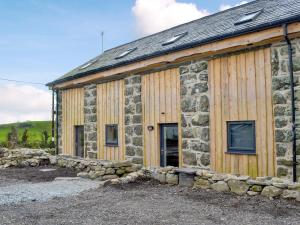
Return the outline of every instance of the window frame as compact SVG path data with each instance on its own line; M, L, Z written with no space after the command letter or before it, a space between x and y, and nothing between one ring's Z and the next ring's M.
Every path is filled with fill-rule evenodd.
M247 155L256 154L256 125L254 120L243 120L241 121L227 121L227 153L234 154L245 154ZM252 130L253 144L253 148L233 147L231 145L231 138L230 125L238 125L241 124L247 124L252 125Z
M118 135L119 137L118 128L118 124L106 124L105 127L105 146L115 147L118 146L119 142L119 140L117 139L119 139ZM116 128L117 132L117 137L116 142L108 142L108 129L112 127L112 128Z

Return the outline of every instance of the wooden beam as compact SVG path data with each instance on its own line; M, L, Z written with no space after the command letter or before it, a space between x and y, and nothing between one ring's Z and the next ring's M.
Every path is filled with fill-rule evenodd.
M177 63L201 57L209 57L216 54L221 54L227 52L233 51L240 50L246 47L253 46L259 46L272 43L283 40L283 29L281 26L257 32L226 39L219 41L188 49L172 53L167 54L157 57L133 63L128 65L115 68L76 79L58 84L54 85L54 89L62 89L69 88L75 86L82 85L99 80L106 79L111 76L122 75L132 73L136 73L153 68L172 63ZM299 22L288 25L288 30L289 36L294 37L300 36L300 22Z

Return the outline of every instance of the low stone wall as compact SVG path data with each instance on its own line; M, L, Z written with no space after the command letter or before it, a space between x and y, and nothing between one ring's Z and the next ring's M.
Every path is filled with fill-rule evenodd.
M121 161L117 162L113 161L90 159L85 159L77 157L73 157L61 155L56 155L54 156L49 153L48 154L48 150L36 149L19 149L11 150L3 148L0 148L0 170L9 167L35 167L43 165L56 165L60 167L70 168L78 172L77 176L85 178L101 180L114 180L113 183L126 182L134 181L137 177L142 176L142 172L137 173L142 167L142 165L134 164L130 161Z
M300 201L300 183L295 183L288 180L281 179L276 177L257 177L255 180L248 176L239 176L227 174L221 174L215 173L211 171L205 170L195 170L194 181L192 184L192 187L198 189L211 189L220 192L230 192L239 195L244 195L255 196L260 195L271 198L275 198L292 199ZM152 178L157 180L162 183L174 185L180 184L178 173L176 172L177 168L169 167L157 169L151 170L147 170L144 174L149 174Z
M50 161L52 165L57 165L63 167L74 169L78 172L77 176L84 178L94 179L101 180L107 180L116 179L120 177L125 177L131 173L141 170L142 166L138 164L134 164L130 161L109 161L105 160L87 159L82 158L59 155L57 156L50 156Z
M0 148L0 168L15 167L25 167L30 166L34 167L42 165L48 165L50 162L49 157L51 157L51 149L47 150L35 149L24 149L26 148L11 150L4 148Z

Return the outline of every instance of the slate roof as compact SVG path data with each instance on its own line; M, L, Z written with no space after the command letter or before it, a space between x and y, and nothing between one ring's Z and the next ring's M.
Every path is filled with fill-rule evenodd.
M129 64L135 62L151 58L168 53L197 46L235 36L238 36L247 33L265 29L283 24L289 22L300 21L300 0L257 0L249 3L198 19L140 39L134 41L111 49L107 50L102 54L89 61L97 60L98 61L83 69L80 69L84 64L76 68L54 81L46 85L51 85L74 79L80 77L86 76L94 73ZM248 13L257 11L262 9L263 11L257 18L250 22L238 25L234 25L241 17ZM188 34L172 44L163 46L164 42L175 35L184 32L188 32ZM115 58L125 51L134 48L138 48L123 58L117 59Z

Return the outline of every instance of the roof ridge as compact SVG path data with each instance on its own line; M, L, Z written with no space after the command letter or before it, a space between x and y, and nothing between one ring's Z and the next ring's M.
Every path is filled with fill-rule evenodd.
M234 10L238 8L244 7L244 6L252 4L259 1L267 1L265 0L251 0L251 1L241 5L235 6L225 10L219 11L215 13L209 15L196 19L193 20L188 22L177 25L161 31L145 36L134 40L120 45L114 47L106 50L105 49L104 53L111 50L122 47L123 46L139 41L156 35L173 29L176 28L192 23L196 21L203 20L207 18L230 11Z

